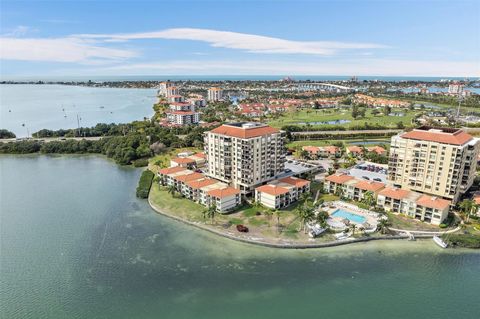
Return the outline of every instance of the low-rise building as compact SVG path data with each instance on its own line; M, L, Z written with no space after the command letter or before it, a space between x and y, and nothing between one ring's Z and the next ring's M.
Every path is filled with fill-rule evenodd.
M341 150L339 147L335 146L325 146L321 147L313 146L303 146L302 149L303 150L308 152L311 158L315 158L340 157L341 155Z
M387 155L387 151L383 147L377 146L371 146L366 148L368 152L372 152L382 156L386 156Z
M173 186L180 193L187 198L205 206L210 206L215 205L216 209L221 212L228 212L241 204L241 196L239 190L229 186L227 184L214 179L209 178L204 175L185 168L186 167L176 166L159 170L158 174L160 184L167 186Z
M346 149L346 153L349 154L350 154L355 157L360 157L362 156L364 151L363 148L355 145L351 146L348 146Z
M273 181L268 184L259 187L255 189L255 201L265 206L274 209L279 209L288 206L298 200L302 194L310 191L310 181L294 177L288 177Z

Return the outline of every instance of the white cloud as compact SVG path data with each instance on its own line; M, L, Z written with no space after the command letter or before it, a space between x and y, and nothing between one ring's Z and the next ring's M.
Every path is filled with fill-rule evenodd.
M2 36L9 37L20 37L24 36L29 33L35 32L39 31L37 29L22 25L20 25L12 29L8 32L2 35Z
M295 41L258 35L233 32L191 28L174 28L153 32L122 34L83 34L78 36L84 38L91 38L102 39L110 41L123 41L139 39L163 39L200 41L208 43L213 47L236 49L244 50L249 52L258 53L293 54L332 55L340 50L353 49L368 49L385 48L386 46L378 44L368 43L343 42L321 41Z
M461 76L476 77L480 76L480 65L474 61L453 62L449 61L429 61L386 59L376 59L366 58L361 60L346 60L336 63L330 61L314 62L259 61L254 60L242 61L181 61L127 64L104 68L96 70L96 74L163 75L249 75L342 75L349 76L353 75L390 76Z
M0 58L6 60L43 61L87 63L85 64L97 63L104 61L118 61L136 56L135 52L127 50L117 49L104 47L97 45L94 41L72 37L60 38L26 38L2 37L0 40Z

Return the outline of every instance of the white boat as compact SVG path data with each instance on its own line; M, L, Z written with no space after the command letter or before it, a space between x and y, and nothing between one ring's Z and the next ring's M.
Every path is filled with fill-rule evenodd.
M318 236L324 232L326 231L326 229L321 227L320 225L316 224L317 225L310 226L309 236L312 238L314 238Z
M433 239L434 242L439 246L443 248L447 248L448 246L448 244L443 241L440 237L436 236L434 236Z

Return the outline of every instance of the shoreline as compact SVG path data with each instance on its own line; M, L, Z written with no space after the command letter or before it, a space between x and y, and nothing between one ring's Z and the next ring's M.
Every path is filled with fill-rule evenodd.
M256 240L249 238L247 238L240 234L236 235L226 231L222 231L213 227L209 227L208 225L189 221L174 215L161 210L152 202L149 193L148 202L149 206L157 213L172 219L197 228L228 239L249 244L271 248L288 249L306 249L325 248L372 241L383 240L409 240L409 235L398 235L358 238L311 244L294 244L269 242L261 239ZM433 235L424 235L416 235L415 238L424 239L433 237Z

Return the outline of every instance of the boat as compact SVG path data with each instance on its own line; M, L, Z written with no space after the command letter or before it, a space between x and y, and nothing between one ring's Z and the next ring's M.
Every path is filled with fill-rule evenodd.
M316 224L312 226L310 226L310 230L309 233L308 233L311 238L314 238L318 236L327 230L325 229L327 228L322 228L320 225Z
M433 240L436 244L442 248L447 248L448 246L449 245L445 242L439 237L434 235Z

